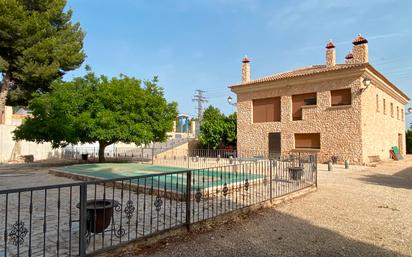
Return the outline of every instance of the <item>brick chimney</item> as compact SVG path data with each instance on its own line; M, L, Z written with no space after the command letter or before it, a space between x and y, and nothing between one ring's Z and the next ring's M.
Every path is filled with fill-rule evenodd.
M353 63L367 63L368 61L368 41L359 34L358 35L352 42L354 46L352 50L353 56Z
M326 46L326 67L336 66L336 55L335 46L332 41L333 40L329 40Z
M245 56L242 60L242 83L246 83L250 81L250 62L249 58L245 55Z
M349 52L345 57L345 63L348 64L353 64L354 59L353 56L352 52Z

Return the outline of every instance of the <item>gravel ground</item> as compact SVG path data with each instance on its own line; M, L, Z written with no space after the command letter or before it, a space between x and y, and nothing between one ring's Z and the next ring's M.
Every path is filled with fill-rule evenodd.
M49 170L56 167L61 166L67 165L75 163L70 161L56 161L54 162L35 163L25 164L0 164L0 190L15 188L22 188L27 187L42 186L54 184L72 183L74 181L70 179L56 176L48 174Z
M318 191L273 208L260 211L206 231L193 233L164 240L150 248L132 253L128 252L120 255L125 257L140 256L205 256L209 257L220 256L342 256L412 256L412 155L404 161L383 163L375 168L352 167L350 172L336 166L333 172L325 172L326 166L320 164ZM0 165L0 189L19 187L70 182L69 179L55 177L46 173L50 167L39 165L34 167L24 165L18 166ZM16 172L22 177L9 177L8 174Z
M125 252L119 256L129 257L134 256L205 256L209 257L218 256L358 256L412 256L412 156L408 156L406 161L383 163L375 168L363 168L355 167L348 171L336 167L333 172L325 171L326 166L320 166L318 191L271 209L266 209L234 222L200 233L193 233L186 236L165 240L151 248L140 251L140 254Z

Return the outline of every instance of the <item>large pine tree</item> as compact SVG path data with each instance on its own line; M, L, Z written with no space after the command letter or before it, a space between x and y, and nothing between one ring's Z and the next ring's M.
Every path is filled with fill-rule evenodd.
M3 79L0 91L0 115L4 108L6 101L17 104L26 105L34 91L48 91L52 81L63 76L66 72L77 68L81 65L85 58L83 47L84 34L79 23L71 23L72 10L65 10L66 0L0 0L0 71Z

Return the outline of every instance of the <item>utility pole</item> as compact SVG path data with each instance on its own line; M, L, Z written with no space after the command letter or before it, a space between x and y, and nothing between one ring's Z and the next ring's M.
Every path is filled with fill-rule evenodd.
M204 95L205 91L198 89L194 91L196 92L195 93L194 96L192 100L193 102L197 102L197 106L196 108L198 115L198 121L200 124L201 119L202 119L204 107L203 104L207 102L208 102L205 96Z

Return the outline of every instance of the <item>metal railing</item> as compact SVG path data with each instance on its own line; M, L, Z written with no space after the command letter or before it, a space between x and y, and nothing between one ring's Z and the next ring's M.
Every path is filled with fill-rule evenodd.
M162 143L152 143L144 147L131 147L119 146L113 145L106 147L104 154L106 158L112 159L123 160L128 160L132 159L143 160L141 159L151 160L154 155L174 148L187 143L193 140L193 138L178 138L172 139ZM63 158L68 159L81 159L81 154L87 154L89 158L93 160L98 158L99 147L91 146L73 146L71 145L64 148L62 152Z
M106 159L110 161L133 161L151 163L151 164L193 169L198 168L202 168L217 167L243 163L256 160L268 159L270 156L266 153L259 151L243 151L237 154L236 150L216 149L193 149L157 148L140 148L132 147L128 148L122 147L117 148L111 148L110 151L105 152ZM63 158L68 159L82 159L82 154L87 154L89 161L98 161L98 149L92 148L85 148L81 151L68 148L63 153Z
M256 160L234 165L163 173L132 177L128 177L28 188L4 190L0 191L0 251L5 256L83 256L111 249L128 242L157 234L172 229L184 226L189 228L192 224L282 196L317 184L316 155L283 158L276 160Z

